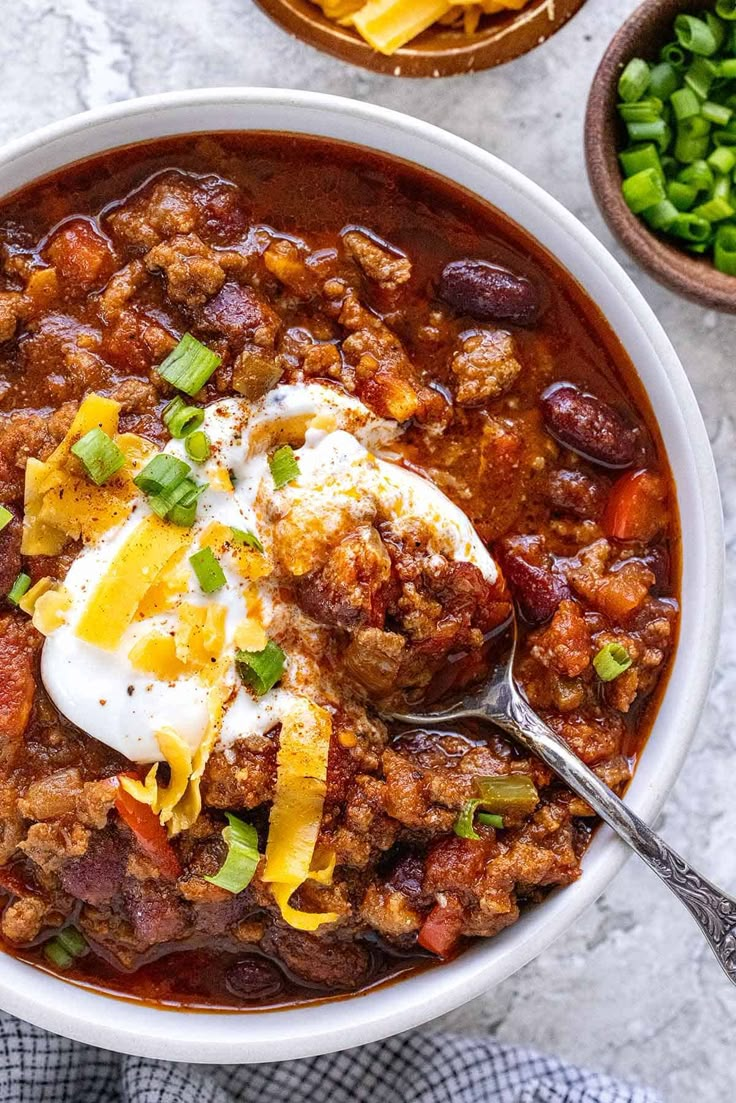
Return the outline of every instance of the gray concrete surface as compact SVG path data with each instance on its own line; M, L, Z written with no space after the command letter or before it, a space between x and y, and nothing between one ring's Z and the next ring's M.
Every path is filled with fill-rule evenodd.
M714 687L693 749L660 823L667 837L705 871L736 890L736 803L734 799L732 729L736 691L736 374L734 370L735 322L681 301L649 280L613 244L592 201L583 166L582 124L588 85L607 41L636 0L589 0L580 14L549 43L508 67L467 78L415 82L375 76L342 64L290 39L246 0L4 0L0 41L0 141L54 119L114 100L171 89L217 85L286 85L347 95L403 110L448 128L505 158L559 198L617 254L652 303L682 358L703 411L717 459L726 514L729 555L726 614ZM494 1032L503 1040L523 1043L652 1084L669 1103L729 1101L735 1097L736 992L728 987L687 915L645 869L632 860L599 902L559 942L523 971L445 1020L455 1028Z

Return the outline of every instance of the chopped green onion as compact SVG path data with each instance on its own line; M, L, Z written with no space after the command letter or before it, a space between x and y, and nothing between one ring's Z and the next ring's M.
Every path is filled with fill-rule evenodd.
M202 344L188 332L181 339L177 345L157 369L162 378L181 391L191 396L196 395L208 381L221 362L221 357Z
M708 153L710 125L701 115L680 120L678 124L674 152L676 159L682 163L691 163L696 160L703 159Z
M30 587L31 583L30 577L24 573L20 573L16 578L10 590L7 595L7 599L10 604L17 606L22 597L26 594Z
M454 824L454 831L455 835L461 838L479 841L480 837L474 829L473 823L476 811L478 807L482 802L480 798L468 800L463 806Z
M687 54L677 42L671 42L663 47L660 52L660 59L669 64L677 71L683 70L687 63Z
M726 174L730 173L736 166L736 153L730 148L726 146L720 146L713 150L707 159L708 165L715 171L719 173Z
M616 642L609 642L602 647L593 659L593 665L596 672L601 681L608 682L613 681L627 670L632 664L632 659L624 646Z
M648 168L652 168L660 174L664 175L657 147L652 142L643 145L630 148L621 152L619 158L624 175L628 177Z
M698 256L709 257L719 271L736 275L736 81L736 0L715 0L712 6L701 6L694 15L679 13L673 22L674 40L662 47L656 59L633 58L622 71L618 86L618 112L629 141L618 153L622 179L622 194L630 209L656 233L665 234L681 248Z
M74 956L68 952L56 937L45 943L43 948L45 957L54 965L60 969L67 969L74 963Z
M165 407L162 415L164 423L174 438L184 438L199 428L204 421L205 414L203 408L187 405L180 395L176 395Z
M88 946L82 934L75 927L66 927L54 937L45 943L43 948L45 957L59 969L68 969L73 963L75 959L82 956L87 952Z
M81 956L88 950L88 945L83 935L74 926L68 926L57 934L56 939L67 951L75 957Z
M125 455L118 446L104 431L96 427L85 434L70 449L71 453L78 458L90 479L97 485L103 485L125 465Z
M703 57L696 57L684 76L684 80L687 86L698 95L701 100L705 100L718 73L717 65Z
M650 98L634 103L623 103L618 106L619 115L626 122L653 122L660 118L663 109L663 105L662 101L656 98Z
M235 543L248 546L262 554L265 551L263 545L256 535L249 530L242 530L235 527L231 528L232 538Z
M206 484L198 484L190 477L191 467L185 462L165 452L153 457L133 481L147 495L150 508L159 516L183 527L189 527L193 523L196 513L198 498L206 488Z
M664 61L657 64L651 69L647 91L651 95L665 102L680 85L680 77L676 69L671 63Z
M643 217L649 226L656 231L666 232L678 215L678 209L669 199L665 199L660 202L646 209L643 213Z
M166 453L160 453L153 457L133 480L136 486L148 495L158 495L165 494L177 487L190 472L192 468L186 462Z
M701 115L708 121L715 125L723 127L727 125L733 115L733 111L729 108L723 105L710 101L705 101L702 105L700 111Z
M736 77L736 58L729 58L721 61L718 65L718 75L725 78L731 79Z
M677 211L686 211L691 209L694 204L697 197L697 188L693 185L684 183L677 180L673 180L666 185L667 199L673 204Z
M249 885L255 873L260 857L258 849L258 837L255 827L246 823L230 812L225 812L229 825L223 829L222 836L228 848L227 855L223 864L214 876L205 875L204 880L233 894L241 892Z
M643 142L654 141L662 152L666 150L671 140L671 130L663 118L650 122L630 122L626 124L629 137L634 142Z
M203 431L198 430L189 434L185 440L185 450L188 457L197 463L202 463L209 459L211 452L211 448L209 439Z
M193 569L202 590L205 594L210 594L222 588L226 583L226 578L224 572L213 551L210 547L204 547L189 557L189 561Z
M631 211L637 214L666 198L662 177L653 169L645 169L623 181L622 188L624 198Z
M730 175L723 174L717 178L713 188L712 198L725 200L727 202L731 201L732 184Z
M640 58L633 58L625 67L619 79L618 90L621 101L632 102L639 100L646 90L650 81L650 68L646 61Z
M724 220L732 217L736 212L733 206L725 199L715 195L713 198L695 208L692 213L696 217L707 220L710 223Z
M711 248L711 239L710 238L704 242L691 242L685 243L684 248L686 248L688 252L695 254L701 255L705 253L707 249Z
M198 500L201 495L207 488L207 484L198 484L194 480L187 478L180 485L177 491L177 499L170 508L166 516L167 520L181 527L191 527L196 516Z
M476 820L484 825L493 827L497 829L502 829L504 826L504 822L501 816L495 814L479 811L476 816Z
M717 229L714 245L714 262L716 269L726 274L736 276L736 225L724 224Z
M674 30L677 40L683 48L697 55L704 56L709 56L715 53L719 47L716 35L707 22L686 14L680 14L674 20Z
M300 473L298 463L290 445L283 445L269 459L269 465L275 488L278 489L297 478Z
M722 19L729 20L736 20L736 0L716 0L715 10L717 15Z
M688 242L700 243L705 241L711 236L711 225L709 221L691 212L681 212L671 225L668 232Z
M263 696L282 678L285 667L286 656L280 647L273 641L269 641L263 650L254 652L240 650L236 651L235 660L238 673L242 681L255 691L257 696Z
M483 804L496 814L512 813L526 815L534 811L539 802L539 794L530 775L510 774L496 777L480 776L475 778L474 782Z
M697 95L689 87L682 87L673 93L670 100L675 117L678 121L700 114L701 104Z
M686 166L679 171L677 178L681 182L695 186L698 192L702 191L709 192L713 186L714 182L714 177L713 172L709 165L705 160L699 159Z
M0 505L0 531L1 531L10 524L14 517L13 513L4 506Z

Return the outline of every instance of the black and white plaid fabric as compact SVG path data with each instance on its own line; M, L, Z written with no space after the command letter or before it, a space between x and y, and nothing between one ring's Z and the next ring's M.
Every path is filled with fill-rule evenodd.
M0 1018L0 1102L5 1103L298 1103L663 1103L654 1092L512 1046L502 1045L489 1038L469 1038L448 1034L407 1034L357 1049L325 1056L276 1064L228 1066L197 1066L121 1056L56 1037L15 1019Z

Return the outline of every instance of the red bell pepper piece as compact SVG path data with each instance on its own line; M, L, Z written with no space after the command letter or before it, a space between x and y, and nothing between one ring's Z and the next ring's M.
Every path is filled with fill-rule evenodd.
M158 818L149 806L138 801L120 786L118 782L115 804L116 811L134 834L141 849L158 867L164 875L174 879L180 875L182 871L179 860Z
M603 528L607 535L622 541L637 541L648 544L663 529L666 522L665 501L665 487L661 477L646 469L628 473L619 479L612 488L603 517Z
M464 918L464 909L458 898L448 897L445 903L437 903L424 921L417 938L418 943L425 949L442 958L447 957L455 948L459 940Z

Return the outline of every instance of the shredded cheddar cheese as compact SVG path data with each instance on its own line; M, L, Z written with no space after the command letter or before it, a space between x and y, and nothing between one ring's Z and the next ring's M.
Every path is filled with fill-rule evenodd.
M42 594L36 601L32 617L33 626L43 635L47 637L57 630L65 620L72 603L71 596L62 586Z
M225 606L214 604L203 606L182 602L179 607L179 623L174 636L177 656L182 663L196 670L215 664L221 657L225 644L227 610Z
M138 640L129 653L129 659L133 669L165 681L174 681L187 672L187 664L177 657L175 640L171 636L161 633L153 632Z
M375 50L390 56L435 23L459 24L466 34L474 34L483 15L494 15L508 10L518 11L525 7L531 0L366 0L314 0L328 18L343 25L352 25Z
M224 665L220 664L217 677L208 697L209 723L201 741L194 754L172 727L164 726L156 732L157 742L170 771L170 779L168 785L158 783L158 762L151 767L143 782L124 775L120 777L120 784L135 799L149 806L172 837L192 826L198 818L202 807L200 783L208 759L219 735L222 722L224 705L232 689L223 686Z
M128 516L136 493L132 480L151 453L153 445L134 434L117 434L120 403L92 393L82 402L66 435L46 461L30 457L26 464L24 499L24 524L21 551L27 555L57 555L69 540L89 540L95 539ZM93 428L100 428L114 440L126 457L125 467L106 485L98 486L90 482L70 448Z
M271 885L271 890L285 921L297 929L310 931L339 918L336 913L307 913L294 908L289 903L292 894L311 876L316 844L320 829L326 789L327 766L332 725L329 713L302 696L283 719L277 763L276 789L271 811L263 880Z
M181 550L189 540L188 530L164 522L152 513L142 520L125 542L91 596L76 628L76 635L87 642L103 649L114 650L118 645L124 632L133 620L144 596L175 553Z

